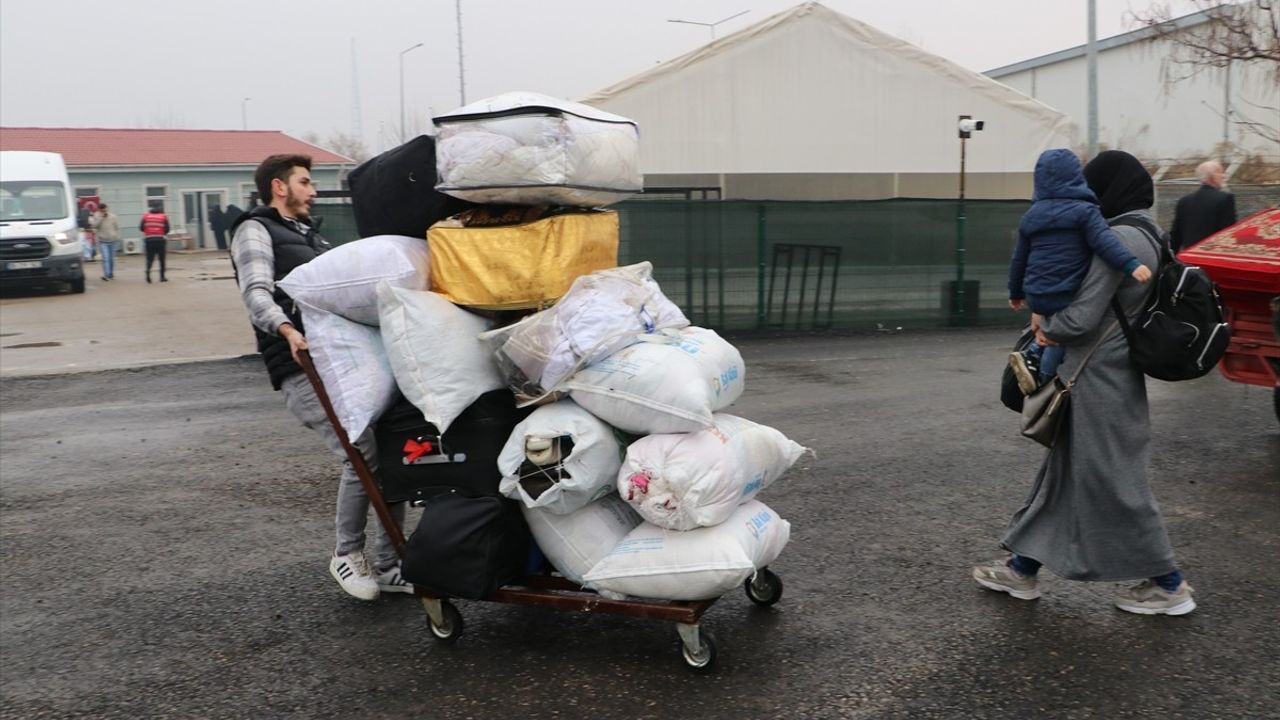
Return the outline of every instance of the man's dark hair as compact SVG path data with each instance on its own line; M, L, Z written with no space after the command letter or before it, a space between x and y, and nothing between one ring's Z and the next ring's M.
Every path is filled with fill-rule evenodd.
M254 177L260 201L264 204L270 204L272 197L272 180L277 179L287 183L290 173L294 167L301 167L310 171L313 159L308 155L296 154L276 154L268 157L261 162L255 172Z

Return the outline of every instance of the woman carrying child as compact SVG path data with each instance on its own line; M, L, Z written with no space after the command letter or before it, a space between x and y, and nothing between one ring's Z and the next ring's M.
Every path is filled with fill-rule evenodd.
M972 568L973 579L982 586L1026 601L1040 596L1036 574L1042 566L1062 578L1092 581L1142 581L1116 595L1115 606L1132 613L1182 615L1195 609L1192 591L1177 567L1162 517L1148 484L1151 432L1144 375L1130 363L1128 345L1109 304L1113 295L1133 320L1148 293L1147 287L1095 254L1071 303L1048 318L1032 315L1039 341L1067 348L1059 373L1073 377L1097 340L1102 341L1081 372L1072 391L1072 403L1055 446L1047 452L1025 505L1014 514L1001 542L1012 556ZM1133 217L1156 227L1150 209L1154 195L1150 175L1135 157L1120 151L1104 151L1083 168L1086 181L1100 203L1101 214L1113 223L1121 217ZM1115 238L1145 266L1158 267L1157 242L1136 226L1112 225Z

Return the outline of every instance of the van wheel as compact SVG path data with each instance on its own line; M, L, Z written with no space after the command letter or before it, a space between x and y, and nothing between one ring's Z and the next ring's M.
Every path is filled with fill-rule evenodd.
M85 280L83 277L70 282L71 293L81 294L85 292Z

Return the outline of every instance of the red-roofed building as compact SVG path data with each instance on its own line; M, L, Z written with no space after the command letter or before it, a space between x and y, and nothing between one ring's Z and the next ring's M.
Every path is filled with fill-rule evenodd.
M138 236L138 221L149 204L161 202L175 232L190 232L198 247L218 247L214 229L218 215L231 205L247 209L250 195L254 193L253 171L265 156L280 153L299 153L313 157L312 176L319 190L339 190L344 173L356 163L350 159L277 131L4 127L0 129L0 150L35 150L61 153L78 196L97 196L119 215L125 239Z

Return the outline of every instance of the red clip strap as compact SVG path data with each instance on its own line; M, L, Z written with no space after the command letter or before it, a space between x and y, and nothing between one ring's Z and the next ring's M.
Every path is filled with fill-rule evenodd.
M425 455L431 453L434 449L433 444L429 441L419 442L413 439L408 439L403 448L406 462L413 462Z

